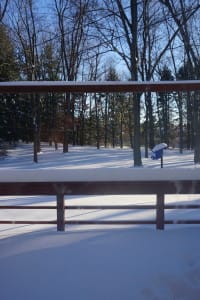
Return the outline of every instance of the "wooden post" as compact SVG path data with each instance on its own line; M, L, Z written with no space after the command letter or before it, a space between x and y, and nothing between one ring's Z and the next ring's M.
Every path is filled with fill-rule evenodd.
M163 154L161 157L161 168L163 168Z
M156 228L162 230L164 229L164 194L157 194L157 200L156 217Z
M65 212L64 195L62 194L57 194L57 231L65 231Z

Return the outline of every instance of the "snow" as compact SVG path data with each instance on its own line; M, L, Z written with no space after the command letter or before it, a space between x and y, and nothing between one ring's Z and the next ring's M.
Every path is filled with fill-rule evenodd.
M152 150L154 152L165 149L167 148L167 144L165 143L161 143L156 145L155 146Z
M66 226L66 232L56 232L56 226L50 225L0 225L0 283L2 300L64 299L77 300L127 299L149 300L158 299L195 300L199 299L200 287L200 241L198 237L200 228L198 225L175 225L167 225L164 231L156 230L154 225L121 226L95 225L76 225ZM185 179L189 177L199 179L200 167L193 164L193 153L185 150L183 155L179 154L178 150L165 149L164 154L164 168L160 170L160 162L143 158L143 168L133 168L132 149L103 149L97 150L91 147L70 147L70 153L63 154L61 147L57 152L43 144L38 165L32 163L32 145L21 145L15 150L10 150L9 155L6 159L0 161L0 181L7 180L52 180L59 179L63 176L68 179L69 175L75 178L82 178L104 180L111 177L117 180L124 178L139 180L143 176L152 179L159 177L164 179L170 176L172 180L178 176ZM155 196L151 195L91 196L67 196L65 201L68 205L99 204L150 204L155 203ZM151 219L155 218L155 211L148 210L126 211L79 210L66 212L67 218L72 219L129 219L134 218ZM14 210L0 210L0 220L7 219L55 219L56 211ZM36 197L0 197L0 205L55 205L54 197L34 196ZM200 204L200 195L170 195L165 198L168 203ZM186 218L199 219L198 210L187 210L166 210L166 219Z
M48 169L42 170L41 169L39 173L38 170L29 170L25 169L21 170L10 170L2 169L0 176L0 182L8 182L6 181L14 182L45 182L68 181L121 181L136 181L143 180L141 181L162 180L168 180L172 181L177 180L200 179L200 173L199 169L175 169L169 168L164 170L160 169L155 169L152 178L152 169L143 169L109 168L94 169L96 168L89 169L63 170L58 170L54 168L50 168Z

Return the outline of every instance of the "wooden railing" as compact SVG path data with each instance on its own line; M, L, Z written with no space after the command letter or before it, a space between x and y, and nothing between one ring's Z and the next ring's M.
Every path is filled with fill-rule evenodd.
M154 92L186 91L200 91L200 80L182 80L178 81L158 81L160 82L144 81L141 82L137 81L98 81L77 82L69 81L26 81L4 82L0 82L0 93L47 93L51 92L56 93L99 93L127 92L140 93L149 91Z
M200 224L200 218L195 220L169 220L165 220L165 209L199 209L200 205L193 204L187 205L170 205L165 203L165 195L170 194L200 194L200 180L180 180L176 181L163 180L159 181L86 181L52 182L0 182L0 196L11 195L22 195L26 196L39 195L56 195L57 206L15 206L0 206L0 209L57 209L57 220L47 221L35 221L25 220L21 221L9 220L0 221L0 224L57 224L57 231L65 231L65 224L113 224L129 225L132 224L155 224L157 229L164 229L165 224ZM127 209L131 210L134 209L156 209L156 216L155 220L72 220L67 220L65 217L65 211L70 209L103 209L118 209L122 210ZM134 195L156 195L156 205L97 205L70 205L65 206L64 196L67 195Z
M165 195L170 194L200 194L200 180L199 176L190 180L156 180L152 181L138 180L137 181L131 180L124 181L117 180L95 181L91 180L85 181L61 180L57 181L19 182L0 181L0 195L56 195L57 206L1 206L2 209L57 209L57 220L49 221L0 221L1 224L57 224L57 229L62 232L65 228L65 224L156 224L156 229L164 229L165 224L181 223L194 224L200 224L200 219L196 220L186 220L166 221L164 215L165 209L199 208L199 205L178 206L165 204ZM157 92L182 91L200 91L200 80L187 81L137 82L130 81L128 82L115 82L111 81L103 82L46 82L39 81L25 82L0 82L0 93L46 93L50 92L57 93L72 93L123 92L127 92L140 93L148 91ZM68 209L156 209L156 218L154 221L150 220L106 221L87 221L75 220L71 221L65 219L65 210ZM157 196L156 205L131 205L127 206L123 205L117 206L65 206L64 195L112 195L126 194L153 194Z

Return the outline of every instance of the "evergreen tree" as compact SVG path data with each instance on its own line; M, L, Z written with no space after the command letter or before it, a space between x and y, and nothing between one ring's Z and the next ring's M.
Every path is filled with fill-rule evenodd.
M158 94L157 101L158 120L159 126L160 138L160 142L164 142L168 145L169 145L170 137L170 107L173 96L172 94L163 92ZM173 80L173 77L170 69L166 66L164 66L162 70L160 72L160 80L162 81L166 81Z
M0 24L0 81L8 81L17 80L19 77L18 68L16 58L14 51L14 47L10 38L8 32L7 28L2 24Z
M12 95L6 94L8 95L0 95L0 138L14 144L17 139L18 139L18 135L17 128L19 121L18 115L19 103L17 95ZM0 81L8 81L17 80L19 77L18 68L14 51L14 48L6 27L2 24L0 24Z

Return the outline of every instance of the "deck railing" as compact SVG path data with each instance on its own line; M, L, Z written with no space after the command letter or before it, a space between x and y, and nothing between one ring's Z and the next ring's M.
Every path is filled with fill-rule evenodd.
M102 81L98 82L94 81L83 82L61 81L27 81L5 82L0 82L0 93L47 93L51 92L56 93L96 93L100 92L109 93L117 92L118 93L123 92L127 92L140 93L149 91L154 92L186 91L200 91L200 80L181 80L179 81L161 81L157 82L145 81L141 82L131 81Z
M20 221L8 220L0 221L0 224L57 224L57 230L64 231L66 224L155 224L157 229L164 229L164 224L200 224L200 218L196 220L180 220L172 221L165 220L165 209L199 209L200 205L169 205L165 203L165 195L170 194L200 194L200 179L194 179L188 180L160 180L148 181L144 180L112 181L113 180L99 181L68 181L22 182L0 182L0 195L55 195L57 203L55 207L49 206L0 206L1 209L57 209L57 219L50 221L27 221L29 220ZM56 93L76 92L80 93L115 92L144 92L148 91L157 92L182 91L200 91L200 80L195 80L191 81L143 82L60 82L44 82L40 81L28 82L0 82L0 93L43 93L52 92ZM65 219L65 209L156 209L156 220L120 220L116 221L110 220L105 221L93 220L89 221L79 220L70 221ZM110 205L99 205L65 206L64 195L109 195L116 195L123 194L156 195L156 205L120 205L116 206Z
M35 221L25 220L21 221L9 220L0 221L0 224L57 224L57 231L65 231L65 224L108 224L116 225L145 224L155 224L157 229L164 229L165 224L200 224L200 218L195 220L170 220L165 220L165 209L199 209L200 205L194 204L185 205L167 204L165 202L165 195L172 194L200 194L200 180L185 180L171 181L167 180L157 181L131 181L93 181L45 182L0 182L0 196L11 195L22 195L26 196L41 195L56 195L57 206L27 206L15 206L0 206L0 209L55 209L57 210L57 220L47 221ZM127 209L131 210L140 209L156 209L156 216L155 220L100 220L67 220L65 217L65 211L70 209L102 209L100 210L109 209ZM65 205L65 195L134 195L156 195L156 204L154 205L99 205Z

